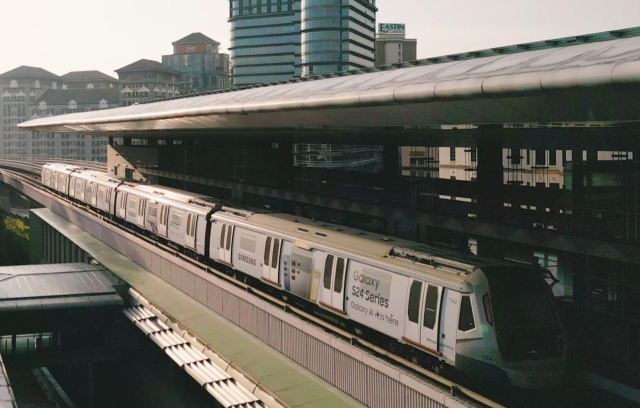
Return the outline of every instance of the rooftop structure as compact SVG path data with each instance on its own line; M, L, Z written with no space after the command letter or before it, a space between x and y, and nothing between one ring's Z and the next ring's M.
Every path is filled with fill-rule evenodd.
M180 94L179 90L181 77L180 72L168 66L156 61L146 59L142 59L116 70L119 76L119 82L121 106L127 106L142 102L163 98L176 96Z
M78 71L70 72L62 76L66 88L70 89L83 88L87 89L100 88L117 88L118 83L117 79L98 71L94 70L92 71Z
M417 59L417 39L406 39L406 26L403 24L392 24L380 23L376 39L375 63L376 67L384 66L402 62L413 61Z
M181 84L181 92L188 93L224 89L229 88L229 55L219 53L219 47L220 43L200 33L193 33L173 43L173 55L163 55L162 60L164 65L182 73Z
M640 83L640 39L635 28L618 34L583 36L581 41L560 40L534 43L535 51L521 51L525 46L494 49L490 52L427 59L385 70L376 69L353 71L334 77L313 77L309 80L295 80L282 84L192 97L188 100L167 100L148 106L138 106L101 113L87 113L53 119L42 119L22 125L26 128L52 129L71 129L75 124L99 132L213 128L295 128L313 126L416 126L464 123L482 124L524 122L537 118L541 121L581 121L596 117L600 120L615 121L637 120L638 115L631 102L639 96L616 85ZM587 101L591 97L610 98L596 106L586 103L566 104L567 93L583 96L577 100ZM526 98L528 105L526 110L519 108L518 98ZM442 103L451 104L455 101L457 109L442 110ZM323 109L330 109L330 115L317 113Z

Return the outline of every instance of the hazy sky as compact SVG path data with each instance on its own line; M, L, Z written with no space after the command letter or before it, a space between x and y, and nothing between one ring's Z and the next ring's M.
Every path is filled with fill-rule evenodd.
M89 1L85 0L0 0L0 13L3 17L0 23L0 74L21 65L38 66L60 75L72 71L96 69L116 77L114 70L142 58L161 60L161 56L172 52L171 43L193 32L201 32L222 43L223 50L229 45L228 0L158 0L152 1L130 0ZM418 38L418 57L422 58L507 45L630 27L640 26L640 0L378 0L378 22L407 23L408 38Z

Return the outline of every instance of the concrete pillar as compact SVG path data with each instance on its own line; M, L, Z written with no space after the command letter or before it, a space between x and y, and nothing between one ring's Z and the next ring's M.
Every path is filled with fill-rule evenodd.
M384 144L383 149L383 187L386 194L393 193L396 188L396 182L400 172L400 159L399 146L397 142L389 142Z
M492 132L493 129L488 129L483 132L478 142L477 153L477 181L478 213L477 215L479 220L493 223L502 221L504 205L503 173L502 152L502 139L497 129Z
M503 222L504 200L504 194L502 152L502 128L487 127L483 130L479 138L477 148L477 184L476 189L477 193L478 209L477 217L478 221L494 224L499 224ZM478 255L500 259L504 258L504 243L499 240L481 237L478 241Z
M291 136L284 136L278 139L278 152L277 169L278 187L284 189L289 189L291 184L291 179L294 170L293 165L293 144Z

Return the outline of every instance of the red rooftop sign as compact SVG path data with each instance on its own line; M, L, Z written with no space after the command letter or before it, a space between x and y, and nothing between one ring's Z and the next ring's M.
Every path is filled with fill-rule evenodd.
M206 44L191 44L189 45L176 45L174 49L174 53L176 54L197 53L202 53L206 52Z

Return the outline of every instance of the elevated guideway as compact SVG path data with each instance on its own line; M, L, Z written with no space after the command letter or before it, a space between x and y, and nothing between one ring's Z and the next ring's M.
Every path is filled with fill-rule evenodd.
M134 289L152 310L161 312L164 320L171 319L177 332L189 335L195 344L205 345L216 353L239 375L232 377L261 400L272 398L275 403L291 407L314 406L340 407L369 405L373 407L408 406L458 407L467 406L500 406L414 365L415 370L437 381L431 383L399 365L393 365L370 351L350 344L341 333L331 334L309 315L306 321L286 312L281 304L251 293L251 289L234 281L227 281L222 274L107 221L44 190L33 178L8 170L0 170L0 179L48 208L33 210L32 231L37 231L34 245L44 248L60 248L72 244L106 267ZM55 256L55 251L44 251L37 257Z

